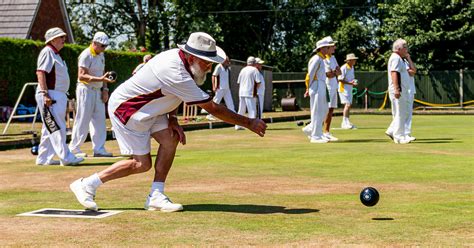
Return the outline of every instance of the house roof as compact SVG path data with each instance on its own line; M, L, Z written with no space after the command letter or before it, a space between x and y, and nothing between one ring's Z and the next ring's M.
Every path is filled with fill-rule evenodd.
M24 39L28 38L30 27L33 23L36 12L40 2L39 0L0 0L0 37L20 38Z
M5 37L25 39L31 38L31 29L32 27L41 4L41 0L0 0L0 37ZM73 43L72 30L68 19L67 12L64 0L59 0L59 3L64 21L65 21L66 31L70 37Z

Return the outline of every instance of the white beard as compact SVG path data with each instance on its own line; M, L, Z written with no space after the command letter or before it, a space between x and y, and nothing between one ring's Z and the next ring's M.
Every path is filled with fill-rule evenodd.
M190 68L191 72L193 75L195 83L199 86L202 86L206 80L207 72L200 69L198 64L196 63L192 64L191 63Z

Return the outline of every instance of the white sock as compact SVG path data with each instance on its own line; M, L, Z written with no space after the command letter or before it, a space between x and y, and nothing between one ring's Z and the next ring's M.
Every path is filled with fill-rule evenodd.
M349 124L350 122L349 123L349 118L345 117L343 117L343 121L344 123Z
M94 173L94 174L88 177L83 179L83 181L86 185L95 188L93 189L97 189L100 185L104 184L103 183L100 179L97 173Z
M150 195L156 190L161 193L164 193L164 189L165 185L164 184L166 183L162 182L153 182L152 184L151 191Z

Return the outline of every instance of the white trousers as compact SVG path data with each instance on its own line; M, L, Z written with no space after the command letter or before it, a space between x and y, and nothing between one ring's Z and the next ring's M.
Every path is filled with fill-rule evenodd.
M413 109L414 100L415 96L414 93L409 93L408 95L407 118L405 124L405 135L410 136L411 134L412 121Z
M239 105L238 114L243 115L245 115L246 112L248 112L247 118L256 118L256 98L254 97L239 97L240 101L239 100ZM236 125L236 129L237 128L240 126Z
M328 103L326 97L326 86L324 82L324 84L320 83L316 90L309 89L310 100L311 122L311 128L312 132L311 134L312 138L320 139L323 135L323 131L322 129L324 120L327 114L328 110ZM319 82L314 82L317 83Z
M102 153L106 151L104 146L106 139L105 107L101 97L101 90L97 88L93 88L82 83L78 83L76 91L76 107L77 105L76 116L72 131L72 137L69 146L70 150L74 152L79 152L82 144L84 144L90 129L92 144L94 153Z
M50 133L45 124L43 117L45 109L44 108L44 94L35 94L36 101L39 107L43 123L41 133L41 138L38 151L38 155L36 159L36 164L45 164L50 162L56 154L64 165L75 159L75 156L70 151L66 142L66 120L65 122L67 103L67 95L63 92L52 90L48 90L48 93L52 100L57 101L49 109L56 123L59 130Z
M235 112L235 108L232 97L230 89L218 89L216 92L214 97L213 100L216 104L218 104L220 103L223 98L228 109L233 110L231 111Z
M263 119L263 115L264 101L264 94L257 94L257 95L259 99L260 115Z
M392 115L392 121L388 129L387 128L387 133L392 133L394 138L400 139L405 136L405 124L407 119L408 105L408 93L402 93L399 99L396 99L393 93L389 93L391 103Z

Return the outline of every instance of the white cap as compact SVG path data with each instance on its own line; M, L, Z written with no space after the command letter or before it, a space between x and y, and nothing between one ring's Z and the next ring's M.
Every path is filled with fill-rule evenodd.
M255 57L251 56L250 55L247 59L247 63L248 65L252 65L256 63L256 61Z
M54 39L58 37L66 36L67 35L62 29L58 27L54 27L46 31L45 36L45 43L48 43Z
M209 34L202 32L195 32L190 35L186 43L187 44L178 44L179 49L180 49L199 58L212 62L217 63L221 63L225 60L226 56L225 52L221 48L216 46L216 42Z
M95 33L95 34L93 38L93 42L97 42L103 45L109 45L109 37L103 32L99 32Z
M263 64L266 62L261 59L257 57L256 59L255 57L255 60L257 64Z

